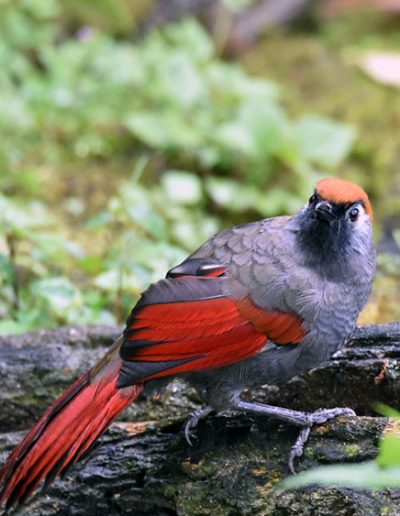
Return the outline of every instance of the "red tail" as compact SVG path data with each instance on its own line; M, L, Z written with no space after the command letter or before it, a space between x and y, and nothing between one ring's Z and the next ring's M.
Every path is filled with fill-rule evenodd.
M36 488L42 480L46 478L45 486L49 485L57 474L63 473L69 465L76 462L108 427L116 416L126 408L138 395L142 389L141 384L118 390L116 383L121 362L119 356L120 341L117 341L108 354L90 371L77 380L48 410L13 452L0 472L0 506L6 500L8 508L17 502L22 503Z

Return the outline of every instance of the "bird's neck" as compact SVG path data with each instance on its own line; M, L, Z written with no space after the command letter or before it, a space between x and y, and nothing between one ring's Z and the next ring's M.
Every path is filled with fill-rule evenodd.
M321 276L330 280L339 281L360 274L360 257L362 253L366 261L373 260L374 249L371 236L364 236L360 242L355 241L343 230L335 232L329 225L317 224L306 224L300 219L296 224L294 233L297 248L303 262L306 266L311 268Z

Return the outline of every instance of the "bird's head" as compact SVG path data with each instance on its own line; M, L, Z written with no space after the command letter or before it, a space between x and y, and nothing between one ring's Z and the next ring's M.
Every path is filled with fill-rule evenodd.
M305 251L322 261L330 259L335 260L348 256L361 253L366 255L372 248L372 224L373 214L371 204L365 191L359 186L349 181L335 178L326 178L319 181L312 195L298 216L299 230L298 235L301 246Z

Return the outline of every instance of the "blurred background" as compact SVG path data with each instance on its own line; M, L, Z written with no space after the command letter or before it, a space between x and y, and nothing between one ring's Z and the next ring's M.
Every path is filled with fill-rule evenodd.
M379 269L373 296L361 318L362 322L384 322L400 318L400 174L400 0L93 0L89 3L76 0L2 0L0 10L0 334L20 333L33 329L67 324L122 323L142 290L224 226L297 211L308 198L316 180L329 174L359 182L369 193L375 209L376 240L379 247Z

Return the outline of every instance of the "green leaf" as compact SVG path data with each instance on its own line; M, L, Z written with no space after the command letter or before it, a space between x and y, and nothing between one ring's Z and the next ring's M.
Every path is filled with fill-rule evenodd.
M179 112L166 111L155 113L141 111L137 111L128 115L125 119L125 125L135 136L147 144L158 148L165 149L171 147L193 147L201 143L200 135L193 126L184 119Z
M139 290L142 286L140 281L135 275L127 273L127 272L114 269L103 272L98 275L95 280L94 283L97 287L107 291L116 292L127 289L134 291Z
M48 278L45 278L32 282L31 289L33 295L45 301L58 316L65 317L68 310L81 307L82 303L82 299L79 291L66 277L52 277Z
M60 13L60 8L57 3L46 0L24 0L23 4L24 8L32 14L36 18L43 20L50 19L55 17Z
M240 212L253 207L256 194L257 196L257 191L255 188L241 185L236 181L229 179L224 179L213 177L206 180L205 185L207 191L212 200L217 204L233 212Z
M200 222L198 220L194 220L187 217L185 219L174 222L171 229L174 239L189 252L198 247L207 239L212 235L216 233L218 229L218 226L215 220L204 215L204 220Z
M256 1L254 0L222 0L223 5L234 13L238 13L239 12L245 8L250 6L251 5Z
M356 134L354 129L341 123L319 116L304 116L295 125L295 131L303 157L316 163L322 166L333 167L339 165L351 150Z
M4 277L6 281L10 283L14 281L15 275L15 269L14 265L7 255L5 255L0 253L0 278Z
M153 206L151 194L145 189L134 182L125 182L121 184L118 196L112 198L109 203L109 209L116 219L129 224L133 223L140 229L146 233L160 240L165 240L167 233L167 227L166 222L160 213Z
M165 31L166 38L175 46L183 48L197 61L202 62L209 60L212 56L214 51L212 39L199 22L193 18L184 20L182 23L172 25L166 28Z
M263 216L270 216L280 212L293 212L300 208L301 204L295 196L289 192L276 188L267 188L266 193L252 185L243 185L231 179L210 178L205 181L206 190L213 201L217 204L232 212L240 212L248 210L256 211Z
M394 409L383 403L376 403L374 407L375 411L380 414L387 417L396 418L400 418L400 412L395 409Z
M400 466L400 436L392 434L387 434L381 441L379 450L379 454L377 460L378 465L384 468L396 466Z
M39 202L26 203L0 195L0 233L10 233L19 236L31 235L32 228L34 229L46 227L54 223L54 218L51 217L43 204Z
M277 105L270 102L250 98L244 102L240 109L239 116L239 122L248 133L252 140L256 153L256 157L260 159L266 155L272 155L278 152L283 145L290 129L289 123L286 116L281 108Z
M24 323L20 322L10 319L0 320L0 335L5 335L3 336L11 335L15 335L22 334L26 332L30 329L29 326L25 325Z
M164 98L169 104L173 103L177 109L188 110L194 108L199 101L206 94L207 88L200 70L185 49L178 49L171 52L165 59L160 61L157 68L158 84L154 85L155 89L154 94ZM185 88L177 88L177 84L185 85Z
M88 219L85 224L85 228L89 230L90 229L101 229L105 227L112 221L112 217L110 213L105 211L103 211L99 213Z
M61 262L65 261L68 257L73 257L77 259L83 259L85 252L81 246L74 242L65 238L63 235L50 232L38 231L31 236L35 243L36 248L32 253L32 258L40 260L47 260L53 262L53 263L57 261Z
M243 155L252 157L257 156L257 150L254 139L251 134L241 122L237 121L236 122L228 123L222 125L216 129L214 136L216 143L231 152L244 154Z
M128 207L128 214L132 221L134 221L141 227L155 237L159 239L165 239L166 235L166 223L158 213L150 206L146 206L142 204Z
M202 188L200 179L192 173L183 171L172 170L165 173L162 177L161 184L167 197L173 202L185 205L193 205L198 203L202 197Z
M325 466L309 470L296 476L287 478L279 487L285 489L296 488L301 486L313 484L326 485L337 485L349 487L372 488L393 488L400 487L400 467L380 468L375 461L371 461L358 464L349 464Z

